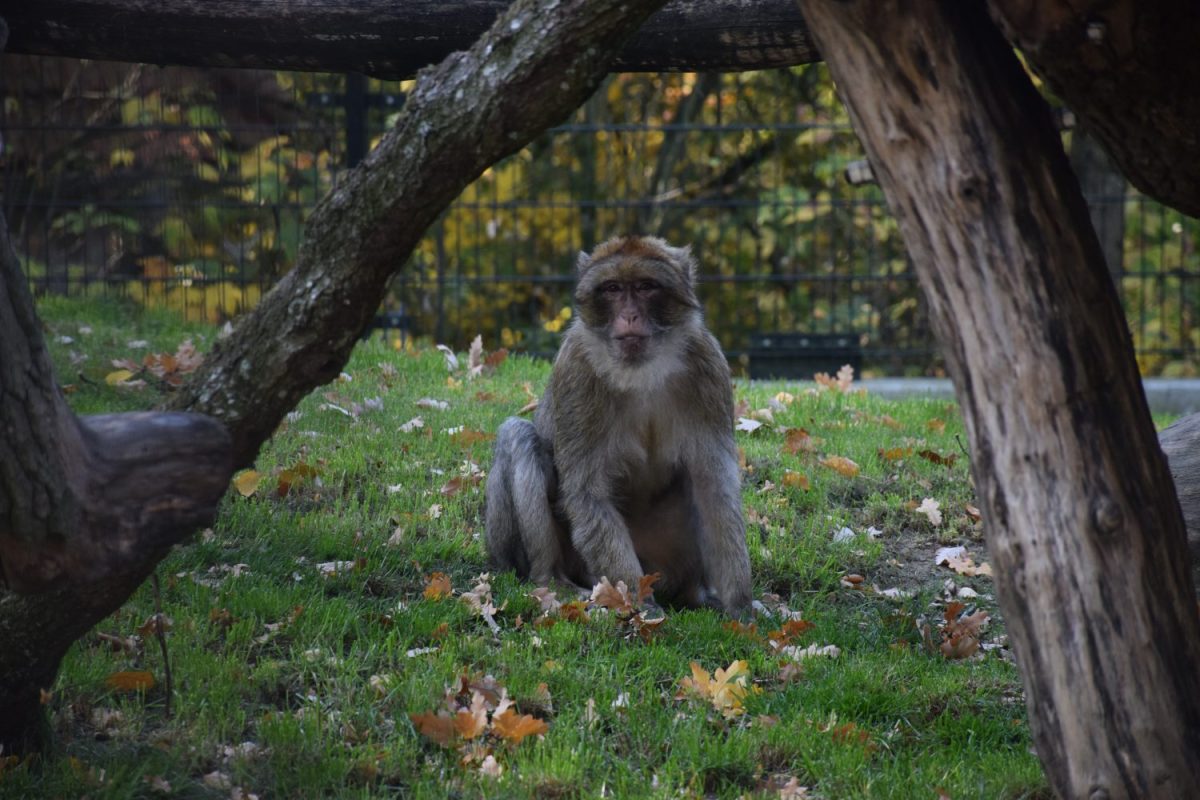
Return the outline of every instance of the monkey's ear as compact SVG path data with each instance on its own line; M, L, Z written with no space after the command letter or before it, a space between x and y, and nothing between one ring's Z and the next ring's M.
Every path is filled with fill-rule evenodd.
M582 275L587 268L591 264L592 260L590 255L583 251L579 251L576 261L576 266L577 274Z
M673 252L679 263L685 270L689 283L694 287L696 282L698 267L698 261L692 253L690 244L682 247L672 248Z

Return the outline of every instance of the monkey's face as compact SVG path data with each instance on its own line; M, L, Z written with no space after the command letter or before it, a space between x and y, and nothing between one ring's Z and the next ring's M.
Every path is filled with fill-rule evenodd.
M582 322L606 345L607 352L619 363L629 366L645 363L653 358L662 340L676 327L695 317L698 305L690 284L690 274L679 265L650 254L619 253L614 256L593 262L584 269L576 294L576 300Z

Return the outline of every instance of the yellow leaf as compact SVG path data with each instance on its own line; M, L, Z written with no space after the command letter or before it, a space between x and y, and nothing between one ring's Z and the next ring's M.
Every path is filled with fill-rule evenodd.
M110 386L115 386L128 380L133 377L133 372L126 369L122 369L108 373L105 377L106 384Z
M859 472L859 467L853 460L840 456L835 455L824 458L819 461L821 465L831 469L848 478L854 478Z
M255 493L261 480L261 474L254 470L243 470L234 477L233 483L238 492L244 497L249 497Z
M146 671L121 671L109 675L104 681L109 688L121 691L145 691L155 686L155 680L152 674Z
M451 595L453 591L451 582L449 578L445 573L439 572L435 572L429 576L428 581L423 593L424 597L429 600L438 600Z

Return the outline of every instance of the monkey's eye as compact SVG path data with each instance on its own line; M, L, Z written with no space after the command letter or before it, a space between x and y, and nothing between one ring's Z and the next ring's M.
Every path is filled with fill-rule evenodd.
M661 287L656 281L647 280L645 281L640 281L636 286L636 291L640 293L648 293L656 291Z
M621 290L621 286L616 282L611 281L604 283L599 287L599 291L603 293L612 294L619 293Z

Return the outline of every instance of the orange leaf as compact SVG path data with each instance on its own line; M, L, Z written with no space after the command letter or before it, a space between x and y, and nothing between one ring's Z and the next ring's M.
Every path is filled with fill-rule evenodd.
M795 455L804 452L812 452L815 448L815 444L809 433L804 428L790 428L785 431L784 451L790 454Z
M409 714L410 719L420 734L444 747L449 747L455 732L455 721L444 711L437 714L430 713L418 714Z
M548 724L530 715L520 715L510 708L492 718L492 729L497 735L514 743L520 743L525 737L533 735L541 736L548 732Z
M429 577L422 596L429 600L438 600L452 595L452 585L450 579L445 573L439 572L434 572Z
M810 487L809 479L801 473L790 470L785 470L782 480L783 485L793 488L797 488L807 491Z
M926 426L928 430L934 433L944 433L946 422L940 419L932 419L927 422Z
M878 454L881 459L888 461L899 461L912 455L913 450L909 447L895 447L887 449L878 449Z
M456 731L465 739L475 738L485 731L487 724L487 716L486 709L481 705L473 705L472 710L461 709L456 712L453 723Z
M487 355L484 361L485 366L494 369L503 363L508 356L508 351L504 347Z
M152 674L146 671L122 671L110 674L105 680L105 684L110 688L120 691L145 691L155 686L155 680Z
M859 472L859 467L853 460L840 456L835 455L824 458L819 461L821 465L831 469L848 478L854 478Z
M978 522L982 519L980 510L976 507L970 504L965 504L965 511L968 517L974 522Z

